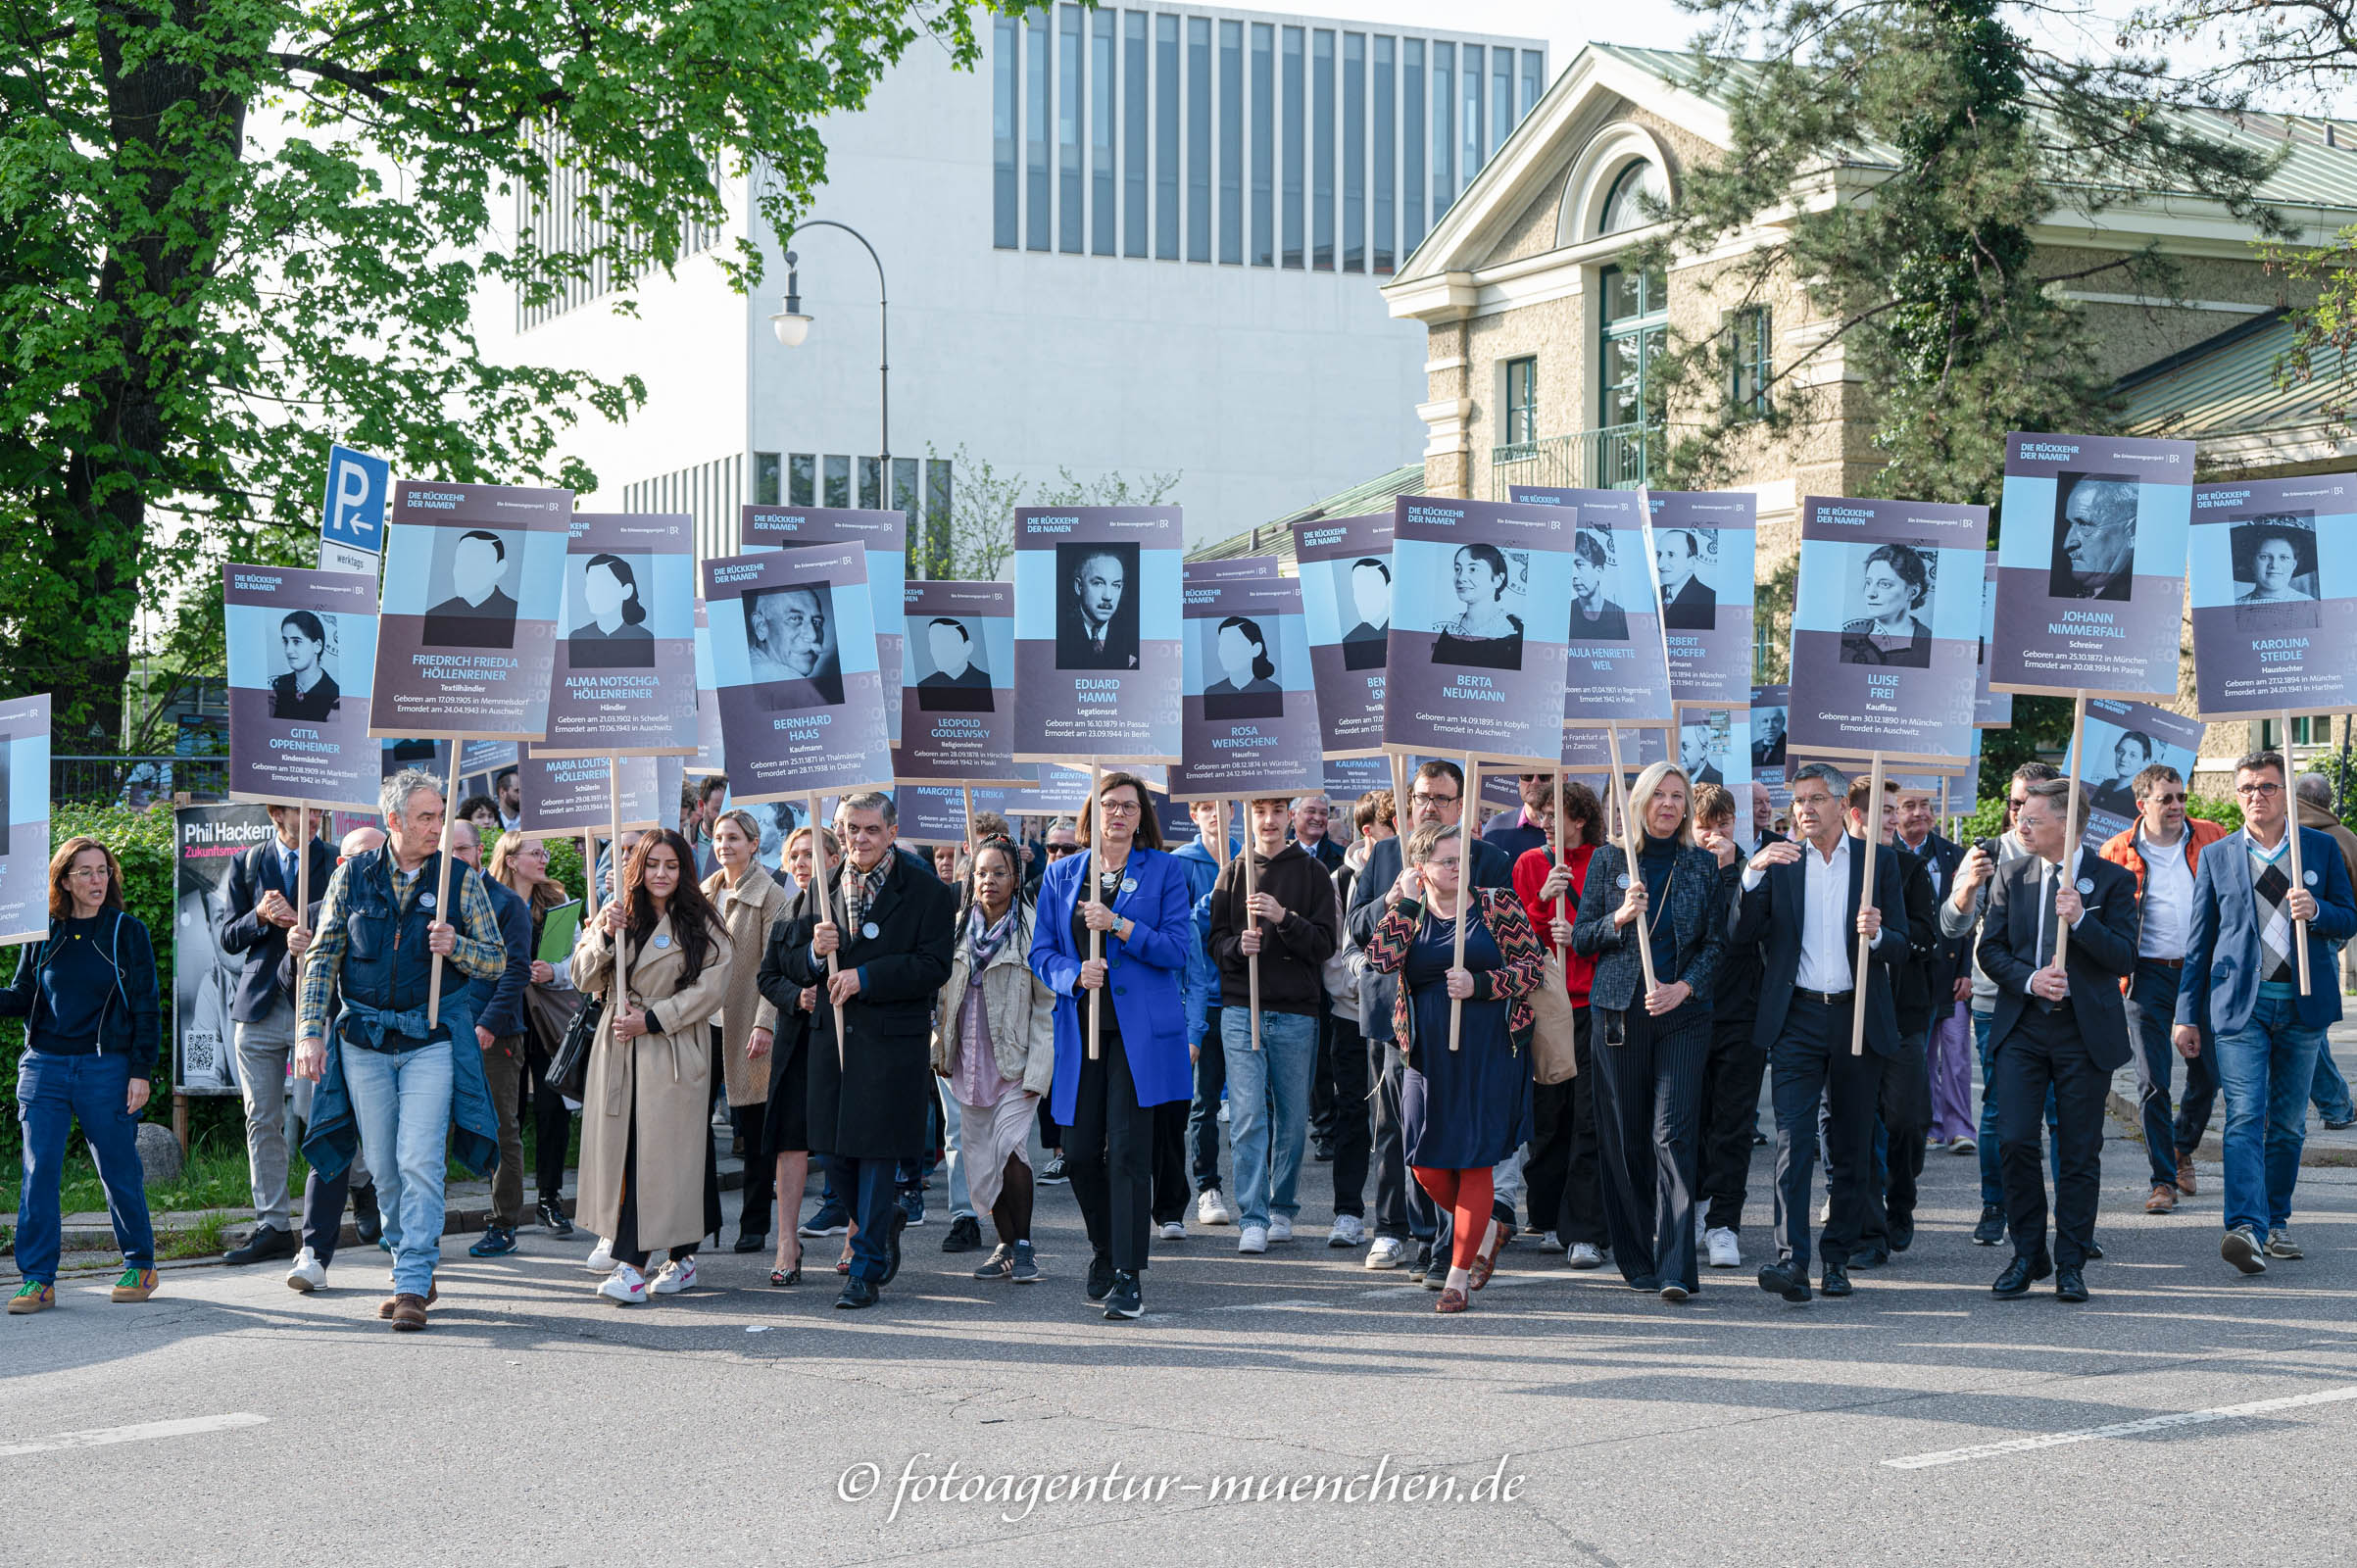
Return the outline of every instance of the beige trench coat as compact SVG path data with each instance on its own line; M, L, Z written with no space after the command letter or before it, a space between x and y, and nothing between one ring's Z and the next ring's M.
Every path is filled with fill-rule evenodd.
M623 1044L614 1038L614 941L597 925L581 931L570 969L577 988L608 997L586 1068L578 1190L578 1221L594 1235L611 1238L616 1230L635 1102L638 1246L651 1251L695 1241L705 1234L704 1165L711 1129L711 1054L708 1025L722 1004L733 966L727 934L716 926L702 973L683 988L684 959L667 915L657 924L647 951L630 953L629 1003L650 1009L662 1030Z
M1055 1062L1054 1022L1056 994L1031 970L1027 961L1028 944L1010 940L996 953L982 973L984 1006L1000 1076L1019 1084L1023 1092L1045 1097L1052 1085ZM963 937L958 942L952 972L937 1001L932 1054L934 1070L953 1082L966 1042L961 1038L962 1012L971 969Z
M723 1036L722 1061L728 1104L733 1107L761 1104L767 1100L770 1071L768 1058L756 1062L747 1054L755 1028L776 1031L777 1009L759 993L759 977L771 927L789 907L789 895L757 860L736 888L726 888L723 872L715 871L702 886L727 926L732 948L728 986L719 1018Z

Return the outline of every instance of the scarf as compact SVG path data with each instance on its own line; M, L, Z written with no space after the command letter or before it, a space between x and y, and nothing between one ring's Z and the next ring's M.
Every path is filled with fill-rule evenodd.
M964 937L969 964L969 986L981 987L985 969L1012 934L1020 901L1010 901L1007 912L994 924L986 924L983 908L978 905L969 908Z

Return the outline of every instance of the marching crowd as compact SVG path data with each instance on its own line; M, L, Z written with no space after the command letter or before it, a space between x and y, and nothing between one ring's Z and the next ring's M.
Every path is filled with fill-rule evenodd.
M483 834L506 814L487 797L448 825L435 781L407 770L384 784L384 826L308 842L292 808L233 868L221 942L245 961L233 1010L257 1227L228 1262L288 1261L291 1288L322 1289L345 1222L392 1254L392 1290L378 1311L397 1331L428 1325L450 1159L492 1176L492 1216L472 1254L512 1252L525 1214L522 1116L534 1126L534 1218L555 1235L591 1232L598 1292L622 1306L696 1288L698 1249L725 1229L712 1121L718 1101L746 1162L736 1250L772 1252L771 1286L802 1284L805 1241L843 1236L838 1308L870 1307L894 1279L936 1165L948 1174L948 1252L983 1250L979 1281L1041 1282L1031 1224L1039 1186L1068 1181L1087 1229L1086 1298L1111 1319L1138 1318L1154 1246L1230 1225L1245 1255L1295 1241L1309 1166L1331 1173L1333 1246L1426 1284L1442 1313L1464 1312L1520 1232L1672 1302L1742 1263L1753 1147L1775 1145L1759 1287L1800 1303L1909 1249L1927 1153L1978 1154L1983 1205L1973 1242L2010 1248L1993 1293L2087 1299L2111 1074L2135 1063L2154 1215L2197 1193L2192 1154L2223 1097L2222 1257L2247 1274L2301 1254L2289 1227L2308 1102L2353 1116L2324 1040L2340 1007L2336 954L2357 930L2350 855L2324 781L2260 751L2235 765L2238 830L2187 816L2186 781L2163 764L2134 776L2134 823L2094 852L2070 842L2088 803L2044 763L2013 773L2002 835L1968 846L1938 834L1930 797L1809 762L1795 771L1786 837L1755 784L1748 845L1729 790L1659 762L1635 777L1619 834L1588 786L1544 772L1520 776L1521 806L1479 825L1452 763L1416 769L1401 813L1387 790L1356 801L1346 849L1325 797L1247 801L1235 839L1225 802L1195 805L1196 839L1169 851L1142 780L1103 774L1082 810L1027 845L986 812L963 851L923 858L899 844L892 798L859 793L786 839L778 875L761 863L761 827L710 781L685 804L681 827L623 836L601 863L570 954L541 959L547 921L569 902L538 841ZM77 836L51 862L49 937L24 949L0 1014L26 1019L16 1314L54 1304L66 1139L82 1125L125 1261L113 1299L146 1300L157 1274L135 1135L159 1047L156 959L107 847ZM294 1208L283 1088L291 1068L307 1181ZM561 1186L578 1113L579 1172L569 1217ZM821 1201L802 1218L816 1159Z

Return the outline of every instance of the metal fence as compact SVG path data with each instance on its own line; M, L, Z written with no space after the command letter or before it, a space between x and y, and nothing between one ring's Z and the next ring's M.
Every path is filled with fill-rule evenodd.
M1647 482L1649 447L1656 431L1639 421L1492 448L1491 500L1506 501L1512 485L1594 489L1636 488Z
M123 804L140 808L183 794L194 802L218 802L226 798L229 760L225 757L127 756L52 756L50 792L53 801L88 804Z

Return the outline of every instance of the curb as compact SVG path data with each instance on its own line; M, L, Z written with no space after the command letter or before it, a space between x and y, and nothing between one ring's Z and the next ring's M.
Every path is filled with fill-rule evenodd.
M2357 1149L2321 1148L2311 1141L2303 1146L2299 1164L2304 1168L2340 1168L2357 1167ZM2139 1110L2136 1102L2114 1090L2108 1092L2108 1109L2112 1115L2124 1122L2137 1142L2141 1143ZM2219 1134L2206 1132L2196 1153L2198 1159L2216 1162L2223 1162L2223 1145Z

